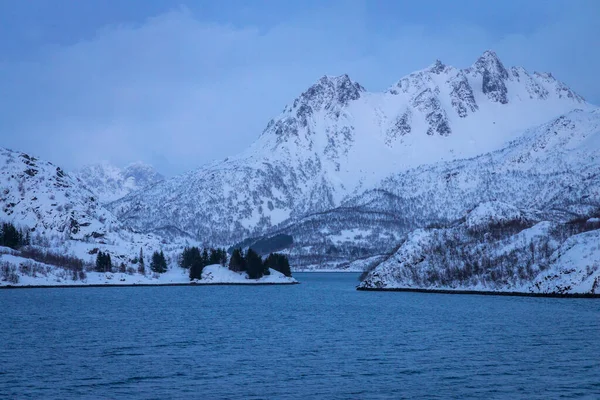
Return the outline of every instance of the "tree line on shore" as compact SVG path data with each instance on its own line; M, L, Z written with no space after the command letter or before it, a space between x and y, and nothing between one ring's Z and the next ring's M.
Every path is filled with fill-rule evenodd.
M227 252L223 249L205 249L201 252L198 247L186 247L183 252L180 258L180 265L182 268L189 269L189 274L190 280L201 279L203 270L207 265L218 264L224 267L227 266L231 271L238 272L246 272L250 279L258 279L265 275L270 275L270 269L276 270L291 278L291 271L287 257L285 255L274 253L270 254L264 261L254 250L248 249L245 253L240 249L234 249L228 262Z
M59 255L32 245L29 230L18 229L13 223L3 222L0 226L0 246L8 247L20 251L22 256L40 262L70 270L81 279L85 278L85 270L103 273L114 272L127 273L131 274L136 272L135 264L139 273L145 275L146 271L145 258L141 247L139 257L129 260L130 266L121 261L114 262L109 252L94 249L96 256L95 264L86 263L81 259L71 255ZM234 248L230 257L224 248L210 248L186 247L178 258L179 267L189 270L190 280L201 279L203 270L208 265L219 264L235 272L246 272L250 279L257 279L270 274L270 269L278 271L291 278L291 271L288 259L284 254L272 253L264 259L250 247L246 252L238 248ZM155 273L165 273L169 266L162 250L153 252L149 265L151 271Z
M218 264L235 272L246 272L250 279L257 279L270 274L270 269L278 271L291 278L291 272L289 261L284 254L272 253L263 260L258 253L249 248L246 252L240 249L234 249L230 258L225 249L213 248L186 247L180 255L178 261L179 266L189 271L190 280L202 280L202 272L206 266ZM113 266L110 254L106 252L98 251L95 266L95 272L117 272L126 272L126 267L124 263L117 267ZM153 252L150 263L150 270L155 273L163 273L167 271L167 262L162 250ZM138 273L145 274L144 250L140 249L140 255L131 261L138 266Z
M113 265L110 254L107 252L98 251L96 259L95 270L97 272L116 272L115 270L122 273L127 272L127 265L122 261L119 266ZM150 264L149 266L151 271L155 273L163 273L167 271L167 262L163 250L159 251L154 251L151 257ZM141 274L146 274L143 250L141 247L140 252L140 256L133 259L131 263L138 265L137 271Z

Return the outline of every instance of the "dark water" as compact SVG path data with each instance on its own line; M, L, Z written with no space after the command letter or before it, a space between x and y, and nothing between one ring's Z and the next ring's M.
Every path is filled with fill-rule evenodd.
M407 293L355 292L356 274L296 274L303 284L293 286L163 287L0 290L0 399L47 398L188 398L267 399L466 398L552 399L557 398L600 398L600 300L581 299L552 299Z

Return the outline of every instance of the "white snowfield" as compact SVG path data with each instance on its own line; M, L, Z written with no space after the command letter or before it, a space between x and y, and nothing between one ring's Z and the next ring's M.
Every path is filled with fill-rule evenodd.
M189 281L189 271L175 266L168 269L166 273L160 274L155 274L148 270L146 274L142 275L136 272L132 274L116 272L107 273L87 272L84 280L78 279L74 280L72 272L59 267L40 263L18 256L15 250L12 254L0 254L0 265L8 263L16 268L19 278L17 284L0 280L0 288L9 286L18 287L86 286L111 285L175 285L195 284L199 285L216 284L245 284L249 285L264 284L294 284L299 282L292 277L288 277L277 271L270 269L270 274L258 279L249 279L246 273L234 272L220 265L209 265L204 268L201 280ZM23 274L23 265L36 270L34 274ZM1 251L7 251L5 247Z
M200 284L218 284L222 283L233 284L289 284L298 283L298 281L292 277L288 277L276 270L270 269L270 274L257 279L249 279L247 273L243 272L235 272L219 265L209 265L204 268L202 274L202 279L194 281Z
M587 293L600 294L600 229L572 236L565 241L552 256L550 269L540 274L526 290L530 292L549 293Z

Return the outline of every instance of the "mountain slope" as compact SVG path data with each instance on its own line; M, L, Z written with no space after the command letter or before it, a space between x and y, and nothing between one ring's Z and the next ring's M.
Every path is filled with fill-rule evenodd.
M185 233L211 243L230 243L248 236L259 235L289 218L297 218L308 213L323 212L339 205L351 196L371 187L391 174L428 163L474 156L500 148L525 130L578 107L589 108L583 99L548 74L530 74L522 68L505 68L494 53L487 51L470 68L458 69L437 62L427 69L408 75L384 93L370 93L346 76L322 78L283 110L282 114L270 121L259 139L244 153L162 182L110 204L110 209L131 226L142 231L161 231Z
M102 237L111 227L120 225L113 215L101 206L97 197L87 187L55 165L36 158L27 154L6 149L0 148L0 220L10 221L27 227L37 234L59 236L61 240L75 239L80 240Z
M112 165L106 161L101 163L85 166L75 174L89 189L93 191L102 203L106 203L117 200L135 191L139 190L156 183L165 178L151 166L140 162L133 163L122 169Z
M191 241L187 238L168 242L164 239L151 234L143 234L133 231L127 227L102 205L94 193L78 179L67 173L58 166L25 153L0 148L0 222L10 222L21 228L30 230L33 244L47 251L63 254L72 254L87 261L93 261L98 250L109 252L114 256L114 261L125 262L138 255L142 246L148 255L153 250L163 249L168 254L178 252Z

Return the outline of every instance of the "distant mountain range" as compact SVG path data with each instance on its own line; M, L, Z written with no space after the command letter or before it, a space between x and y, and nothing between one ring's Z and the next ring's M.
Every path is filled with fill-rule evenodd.
M88 188L94 192L102 203L108 203L119 199L133 192L141 190L164 179L165 178L150 165L139 162L131 164L122 169L115 166L107 162L90 165L84 167L75 173L76 178L83 182Z

